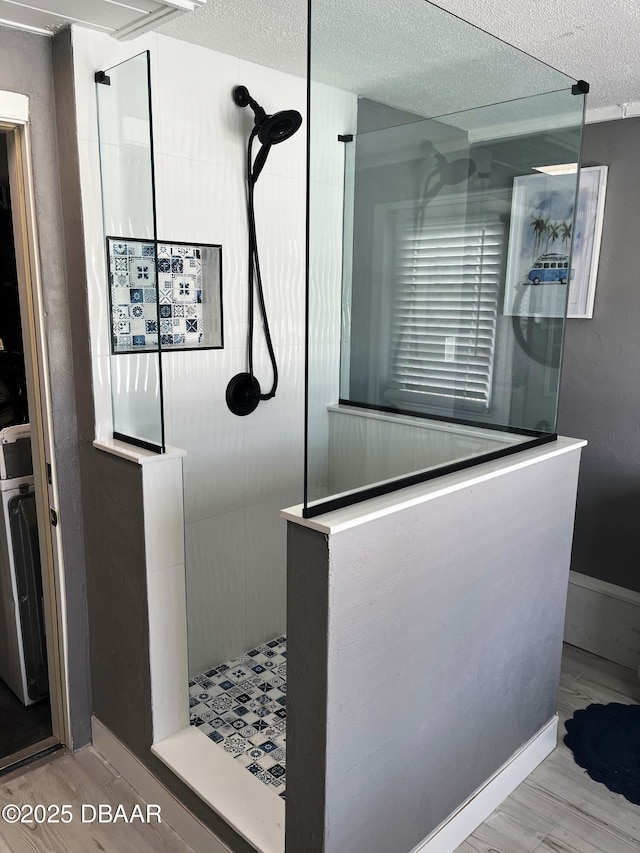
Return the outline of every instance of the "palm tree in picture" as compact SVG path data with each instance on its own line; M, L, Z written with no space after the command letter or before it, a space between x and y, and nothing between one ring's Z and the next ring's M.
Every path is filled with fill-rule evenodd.
M549 236L549 231L551 224L550 218L546 217L543 221L543 227L542 236L545 240L544 250L542 250L542 245L540 246L542 252L546 253L548 252ZM542 243L542 238L540 242Z
M549 248L549 243L551 243L551 247L553 250L553 244L559 239L560 235L560 223L556 222L549 222L547 228L547 252Z
M562 242L564 250L568 253L569 245L572 235L572 223L568 221L563 221L560 226L560 235Z
M534 237L533 259L534 263L539 253L540 248L546 229L545 218L539 213L531 216L531 221L530 223L533 231Z

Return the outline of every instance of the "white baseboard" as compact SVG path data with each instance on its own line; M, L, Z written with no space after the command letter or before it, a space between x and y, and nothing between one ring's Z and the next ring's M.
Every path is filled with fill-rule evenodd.
M146 802L159 805L163 822L167 823L196 853L232 853L229 849L176 798L109 729L93 716L92 721L92 734L94 747L120 774L137 792Z
M513 756L459 808L410 853L452 853L530 774L556 748L558 719L555 715L525 746ZM146 802L160 805L163 820L197 853L231 853L228 847L181 804L171 793L108 728L93 716L92 721L93 746L109 762Z
M453 853L459 846L530 774L556 747L558 720L556 715L518 752L513 756L462 805L410 853Z
M635 592L576 572L571 572L568 592L564 639L568 643L638 671L640 667L640 593Z

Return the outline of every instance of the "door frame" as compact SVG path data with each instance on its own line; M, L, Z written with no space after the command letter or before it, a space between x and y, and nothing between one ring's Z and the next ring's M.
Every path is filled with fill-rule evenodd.
M53 737L33 746L32 755L56 743L72 746L68 674L64 584L64 566L60 520L57 512L58 498L46 338L46 330L38 247L28 111L29 97L10 92L0 92L0 129L6 136L9 167L9 178L28 401L30 413L31 437L37 517L42 575L50 699ZM24 749L19 759L26 758Z

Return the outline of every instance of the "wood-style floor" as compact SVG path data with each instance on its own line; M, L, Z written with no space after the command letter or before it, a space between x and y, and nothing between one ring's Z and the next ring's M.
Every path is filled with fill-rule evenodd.
M72 755L67 753L13 778L0 777L0 809L7 804L71 804L74 816L70 823L20 825L7 823L0 818L0 853L194 853L166 823L126 824L121 821L111 824L81 823L81 804L110 804L113 808L122 803L130 814L135 803L144 804L131 786L90 746Z
M577 709L594 702L640 702L640 681L634 672L571 647L565 647L559 702L561 739L558 749L459 847L457 853L636 853L640 850L640 808L591 780L574 762L571 754L563 744L564 722ZM0 777L0 808L7 803L70 803L77 812L82 804L121 803L129 807L142 802L135 792L92 748L72 755L64 755L15 777ZM68 825L32 826L9 825L0 819L0 853L145 853L192 853L191 849L166 825L83 824L77 819Z
M603 785L592 781L574 761L572 754L564 744L565 722L578 709L593 703L621 702L627 704L640 702L640 679L635 671L617 665L570 646L565 646L559 697L559 746L475 832L458 849L456 853L594 853L640 853L640 807L632 804L622 796L611 792Z

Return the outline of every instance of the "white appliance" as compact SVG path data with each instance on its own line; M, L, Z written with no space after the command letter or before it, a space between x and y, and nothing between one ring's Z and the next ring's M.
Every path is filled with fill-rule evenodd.
M30 705L48 695L46 648L44 628L41 571L39 553L34 490L28 424L0 429L0 676L25 705Z

